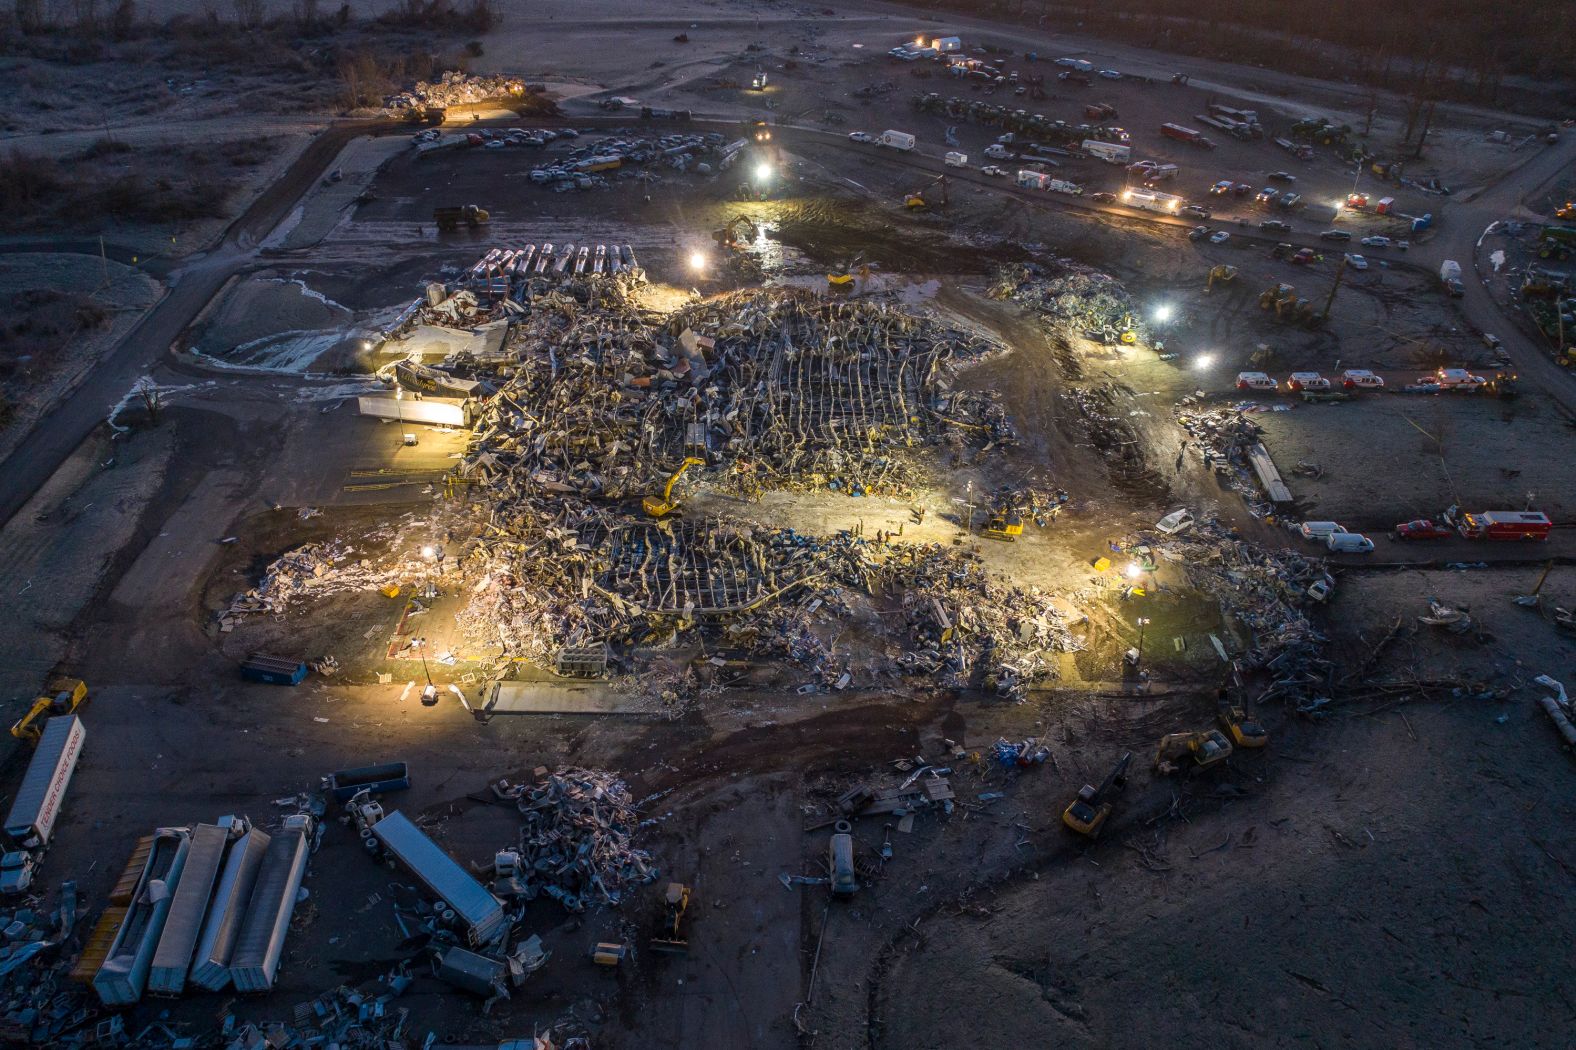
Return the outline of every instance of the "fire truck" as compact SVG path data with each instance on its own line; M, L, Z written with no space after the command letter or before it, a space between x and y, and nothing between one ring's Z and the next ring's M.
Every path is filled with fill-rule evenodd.
M1489 511L1462 514L1458 521L1458 529L1463 538L1479 540L1523 540L1544 541L1548 539L1552 525L1548 516L1542 512L1528 511Z

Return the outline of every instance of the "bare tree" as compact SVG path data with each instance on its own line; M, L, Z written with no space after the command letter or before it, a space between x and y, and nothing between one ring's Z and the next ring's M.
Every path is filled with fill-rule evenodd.
M149 418L150 424L156 426L159 420L159 414L163 406L163 392L149 376L144 376L139 379L134 388L135 393L142 401Z

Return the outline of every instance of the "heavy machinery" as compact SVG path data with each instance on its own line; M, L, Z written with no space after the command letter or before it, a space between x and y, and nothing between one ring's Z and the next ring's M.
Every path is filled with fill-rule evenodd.
M1248 715L1244 708L1231 702L1228 690L1222 688L1219 693L1219 707L1218 718L1222 726L1226 731L1235 747L1254 749L1264 747L1268 741L1267 732L1256 719Z
M713 234L714 239L720 247L737 250L741 250L758 236L758 228L746 215L739 215Z
M990 511L988 519L981 531L981 535L1013 543L1023 532L1022 516L1016 509L1004 508Z
M1126 771L1132 759L1132 751L1124 753L1098 788L1088 785L1082 787L1075 798L1065 809L1062 816L1064 824L1074 831L1091 838L1097 837L1113 808L1108 798L1126 785Z
M868 280L870 273L869 262L864 262L862 254L857 254L845 265L838 267L836 271L828 273L827 278L830 289L838 291L854 291L856 280Z
M48 717L72 714L87 697L87 686L81 679L57 678L49 681L46 686L46 693L35 699L28 712L10 728L11 735L36 745L41 738L45 722Z
M1211 291L1216 282L1224 284L1234 281L1238 274L1238 268L1228 264L1220 264L1212 267L1209 272L1206 287L1206 292Z
M1562 206L1556 209L1556 218L1563 220L1576 220L1576 201L1566 203Z
M656 519L662 519L673 513L679 505L672 500L672 492L676 483L691 466L704 466L704 460L693 457L686 457L682 464L667 480L661 498L654 496L644 497L642 505L645 513Z
M490 220L490 213L474 203L458 207L435 207L433 215L435 223L439 231L452 231L463 225L473 229L488 224Z
M926 195L938 184L940 188L940 206L945 207L949 204L948 191L948 180L946 175L942 174L937 176L924 186L919 189L907 194L904 199L905 207L913 210L924 209L931 206L931 200L927 200Z
M591 961L595 964L610 969L617 969L628 955L628 947L622 943L608 942L598 942L591 951Z
M1538 253L1540 258L1564 261L1576 250L1576 227L1568 226L1546 226L1542 232Z
M1186 771L1199 772L1224 762L1234 750L1231 742L1218 730L1212 730L1169 734L1162 738L1157 748L1154 765L1157 772L1168 775Z
M1515 399L1519 394L1517 373L1501 370L1489 381L1487 389L1497 395L1500 399L1509 400Z
M686 926L686 916L691 896L691 888L681 883L672 882L667 885L664 900L664 913L657 935L652 938L650 946L654 951L671 954L686 954L689 947Z
M752 77L749 90L756 91L764 91L768 84L768 74L763 70L758 70Z

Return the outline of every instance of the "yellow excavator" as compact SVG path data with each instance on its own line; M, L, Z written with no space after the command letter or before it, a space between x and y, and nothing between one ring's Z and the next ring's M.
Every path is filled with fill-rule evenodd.
M1159 773L1169 775L1184 771L1198 772L1220 764L1231 755L1234 746L1219 730L1169 734L1162 738L1157 748L1154 766Z
M827 275L828 284L831 289L841 291L854 291L856 280L868 280L870 273L870 267L868 262L862 262L862 254L856 254L852 260L834 272Z
M739 215L713 234L714 239L720 247L737 250L742 249L757 237L758 231L756 225L746 215Z
M651 517L660 520L672 514L678 507L678 503L672 500L672 491L677 482L691 466L704 466L704 460L693 457L686 457L680 467L668 478L661 497L647 496L643 499L643 510Z
M58 678L50 681L46 687L46 693L35 700L26 715L11 727L10 731L14 738L28 741L36 745L41 738L44 724L48 717L73 713L87 697L87 686L81 679Z
M1238 274L1238 268L1228 264L1220 264L1211 268L1209 272L1206 287L1206 292L1211 291L1216 283L1226 284L1234 281Z
M1091 838L1097 837L1112 810L1111 795L1126 785L1126 771L1132 759L1132 751L1124 753L1117 763L1099 787L1085 785L1079 791L1077 797L1065 808L1062 818L1065 825L1076 832Z
M931 206L931 200L927 200L926 196L935 186L940 185L940 205L944 207L949 204L948 191L948 180L946 174L938 175L923 187L905 195L904 202L905 207L912 210L924 209Z

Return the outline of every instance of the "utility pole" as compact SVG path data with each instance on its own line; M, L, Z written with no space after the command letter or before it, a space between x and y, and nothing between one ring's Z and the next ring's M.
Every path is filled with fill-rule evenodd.
M1136 622L1140 632L1138 640L1136 668L1142 668L1144 639L1145 635L1145 629L1150 622L1150 618L1146 617L1139 617Z
M1335 275L1334 281L1322 314L1322 320L1328 320L1337 293L1348 265L1347 260L1344 255Z

